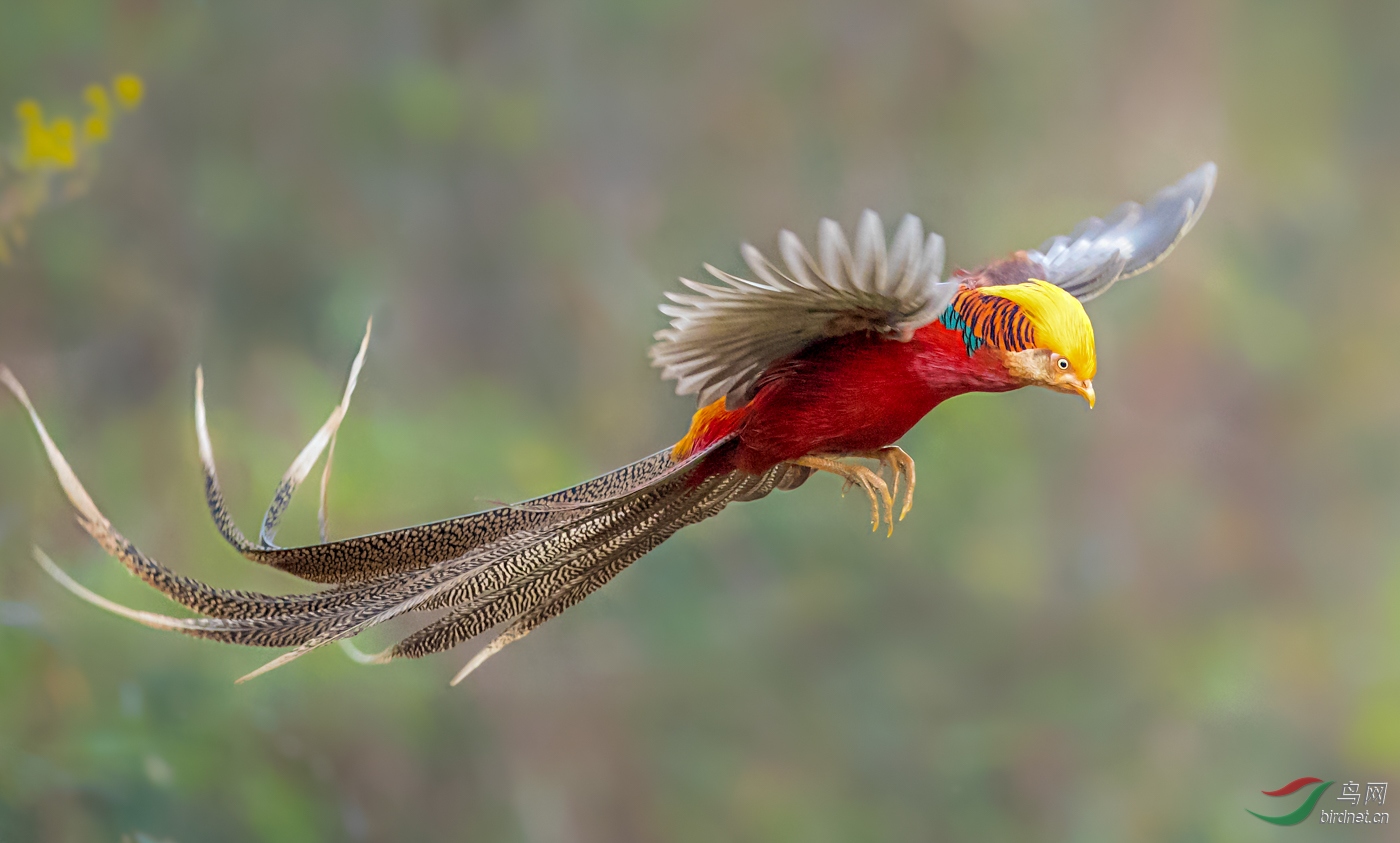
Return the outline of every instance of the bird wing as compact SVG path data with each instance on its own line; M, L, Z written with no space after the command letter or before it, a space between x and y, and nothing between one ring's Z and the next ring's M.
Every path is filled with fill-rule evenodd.
M706 264L705 269L725 286L680 280L694 294L666 293L671 302L659 308L671 319L670 328L658 332L649 354L664 378L677 380L676 394L697 394L702 405L726 396L730 410L744 403L762 372L771 364L821 339L869 329L907 342L914 330L935 320L951 301L959 284L939 281L944 262L944 242L935 232L924 238L922 222L912 214L904 217L887 249L883 226L877 213L866 209L860 220L852 249L838 223L824 218L819 225L816 260L796 235L784 229L777 240L785 269L779 268L746 242L740 251L755 280L742 279Z
M1079 224L1071 234L1052 237L1024 256L1044 268L1044 280L1064 289L1083 302L1095 298L1117 281L1145 272L1163 260L1199 219L1211 195L1216 179L1217 169L1214 163L1207 162L1172 185L1161 190L1145 206L1129 201L1119 206L1105 219L1090 217Z

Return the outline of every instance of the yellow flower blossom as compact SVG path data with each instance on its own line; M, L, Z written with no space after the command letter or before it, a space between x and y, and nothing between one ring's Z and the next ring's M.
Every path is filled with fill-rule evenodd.
M136 108L141 102L144 96L144 84L138 76L131 74L125 74L115 77L113 84L113 89L119 103L125 108L129 110Z
M99 85L90 85L84 92L84 99L90 104L91 112L84 122L83 136L86 141L96 143L106 140L109 135L109 118L111 111L110 100L105 89Z
M49 127L49 136L51 140L50 153L53 162L58 166L66 169L76 166L77 160L77 154L74 144L75 132L72 120L65 118L60 118L53 121Z
M36 156L47 148L47 133L45 129L42 108L37 102L31 99L22 100L16 107L15 112L21 126L21 150L16 157L16 166L21 169L26 169L36 163Z
M106 117L111 111L110 101L105 88L95 84L87 87L84 91L84 98L90 105L94 114Z
M17 103L14 112L19 124L18 143L8 149L0 145L0 162L8 161L14 168L8 171L0 169L0 264L8 263L14 251L25 239L29 220L46 206L82 194L95 176L98 148L109 138L117 116L113 101L124 111L134 110L144 98L144 85L140 78L129 73L114 77L109 87L94 83L82 91L88 110L79 122L65 116L47 117L42 106L31 98Z
M94 114L85 119L83 134L85 140L91 143L98 143L106 140L109 135L109 128L105 117Z

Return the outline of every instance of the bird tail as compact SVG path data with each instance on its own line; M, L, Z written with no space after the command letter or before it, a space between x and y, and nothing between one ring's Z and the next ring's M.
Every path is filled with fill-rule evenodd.
M293 463L274 494L256 544L247 541L228 515L215 471L203 406L202 373L197 379L196 420L208 505L220 534L246 557L330 587L312 593L281 595L217 588L177 573L150 557L119 533L96 506L49 435L20 383L1 365L0 378L29 413L53 469L83 528L135 576L202 617L184 618L131 609L85 589L35 547L35 560L60 584L87 602L149 626L235 644L294 648L238 680L250 679L331 642L342 641L406 613L439 610L441 615L383 652L359 660L377 663L438 653L500 625L505 628L452 680L455 685L490 656L577 603L683 527L715 515L730 503L761 498L777 488L791 488L805 479L804 470L780 465L759 476L736 472L707 476L699 467L704 458L729 440L721 439L676 459L670 449L557 493L444 521L300 548L277 548L272 542L278 520L323 450L332 449L366 351L362 342L342 401ZM330 456L322 476L320 520L324 537Z

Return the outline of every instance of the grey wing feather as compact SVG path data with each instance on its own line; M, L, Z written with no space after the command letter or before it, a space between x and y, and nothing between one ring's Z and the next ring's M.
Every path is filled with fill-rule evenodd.
M676 394L697 394L702 405L726 396L731 409L745 403L755 382L770 364L822 338L870 329L906 341L914 330L933 321L950 304L959 284L940 280L944 262L944 243L937 233L924 238L922 223L911 214L903 219L888 250L880 217L867 209L859 222L853 248L837 222L821 220L815 259L792 231L780 232L779 249L786 269L780 269L747 243L740 250L755 280L740 278L708 265L704 269L725 286L680 280L692 293L667 293L670 302L659 309L672 320L669 328L659 332L649 354L664 378L677 380Z
M1145 272L1160 262L1191 229L1199 219L1210 198L1216 180L1217 168L1208 162L1172 185L1158 192L1145 207L1133 202L1122 203L1106 220L1093 217L1085 220L1070 234L1053 237L1026 256L1045 267L1046 280L1059 286L1085 302L1101 294L1117 281Z

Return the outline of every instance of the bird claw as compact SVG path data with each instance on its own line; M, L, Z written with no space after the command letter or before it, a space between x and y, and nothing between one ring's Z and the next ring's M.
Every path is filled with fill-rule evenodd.
M893 497L885 481L876 473L862 466L852 466L852 470L870 500L871 510L872 532L877 532L881 522L881 513L880 504L883 503L888 527L888 533L892 535L893 525L892 509L893 505Z
M902 449L895 445L878 450L872 458L879 459L883 466L888 466L892 475L891 494L897 497L901 475L906 478L904 494L899 520L903 520L912 509L915 484L915 461Z
M883 519L887 526L887 536L892 535L894 524L894 496L889 486L877 472L865 466L856 465L825 457L809 456L793 460L794 464L835 474L844 479L842 490L843 497L850 488L859 485L869 498L871 506L872 533L877 531L882 521L881 510L883 504L884 515Z

